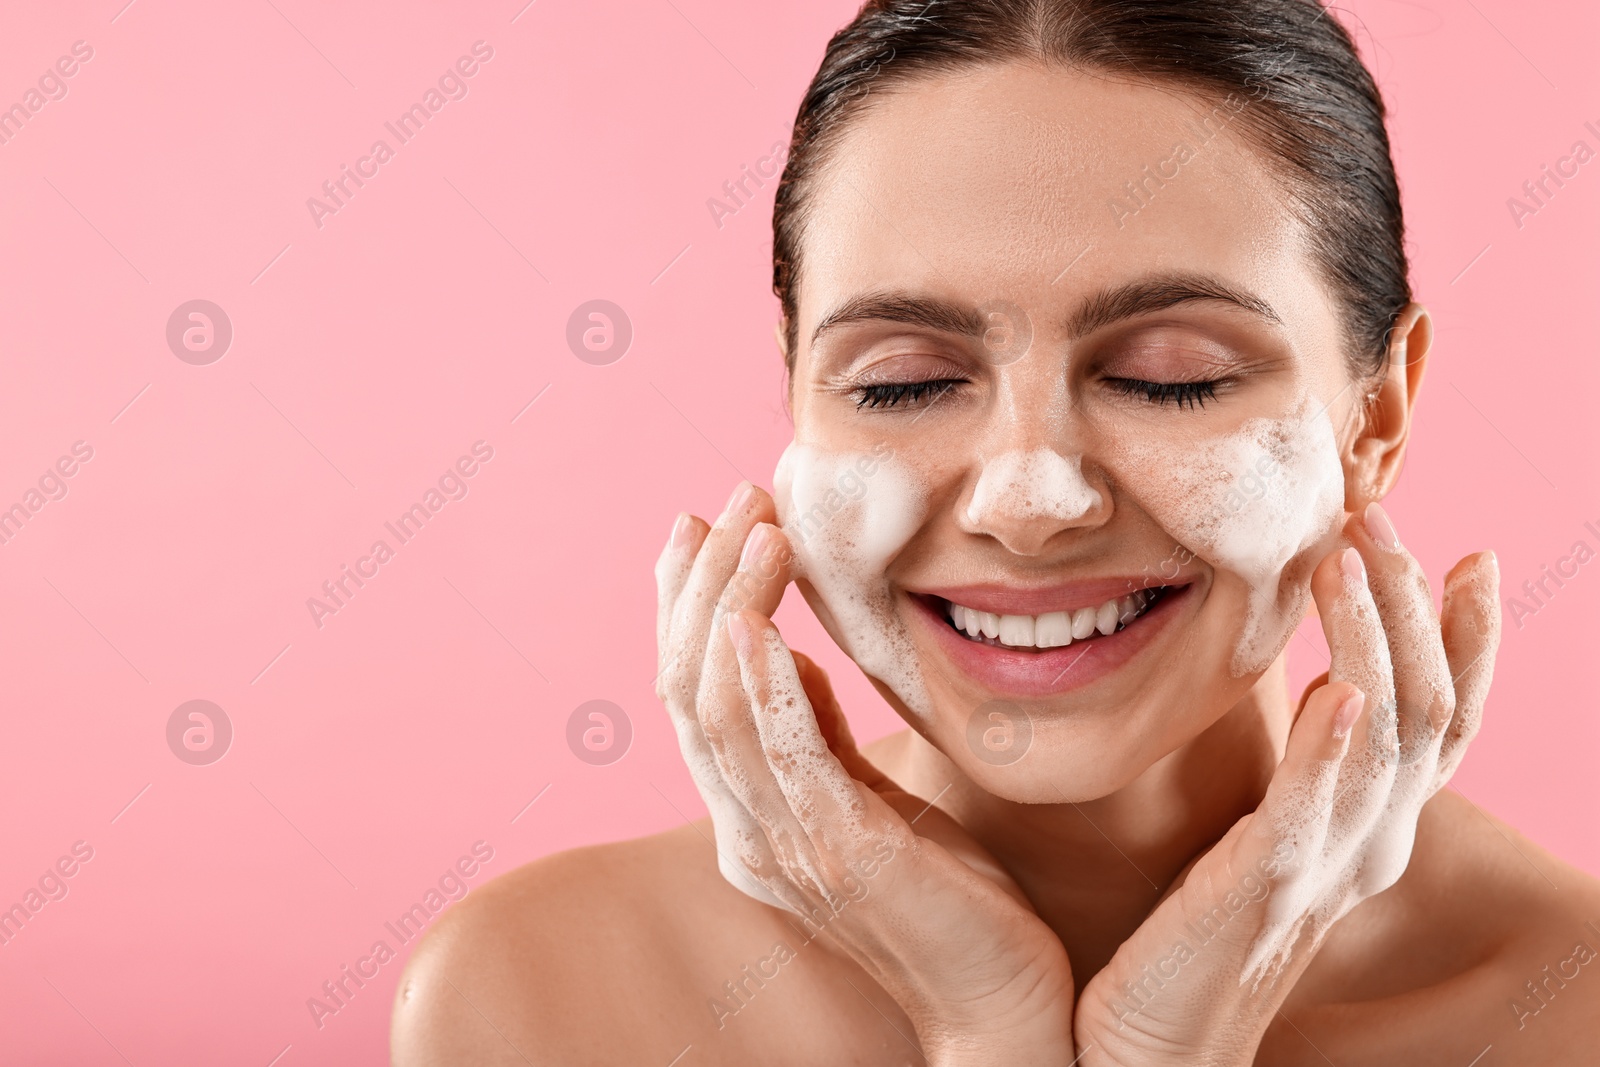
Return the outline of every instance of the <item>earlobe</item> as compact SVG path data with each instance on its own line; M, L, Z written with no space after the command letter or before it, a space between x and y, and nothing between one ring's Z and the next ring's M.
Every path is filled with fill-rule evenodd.
M786 337L786 319L781 317L774 325L774 335L777 346L780 353L787 363L788 355Z
M1369 390L1361 400L1361 423L1346 453L1346 509L1353 512L1386 495L1395 484L1401 469L1415 405L1418 398L1432 342L1431 319L1423 306L1413 301L1400 311L1387 333L1386 363L1380 375L1360 384Z

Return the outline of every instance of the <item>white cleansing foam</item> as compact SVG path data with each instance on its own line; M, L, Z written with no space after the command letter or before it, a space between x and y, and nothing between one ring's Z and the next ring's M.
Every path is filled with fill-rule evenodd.
M1300 573L1285 573L1290 564L1328 538L1341 514L1344 495L1343 467L1330 417L1314 397L1307 393L1287 417L1247 419L1234 433L1203 442L1182 445L1132 440L1117 450L1122 474L1148 512L1182 545L1218 569L1242 576L1250 590L1242 630L1230 670L1236 676L1262 671L1278 656L1304 612L1310 594L1306 578L1315 560L1301 560Z
M1050 448L1040 448L1029 452L1017 451L1007 452L984 464L967 509L968 522L980 527L999 515L1030 519L1065 521L1079 518L1102 505L1101 495L1082 477L1080 456L1065 457Z
M884 683L917 715L930 722L932 712L910 635L894 607L886 575L887 567L926 520L927 493L910 470L882 443L871 453L827 453L812 446L792 443L781 456L774 475L774 493L780 525L794 547L797 566L795 577L807 579L835 619L844 652L869 675Z

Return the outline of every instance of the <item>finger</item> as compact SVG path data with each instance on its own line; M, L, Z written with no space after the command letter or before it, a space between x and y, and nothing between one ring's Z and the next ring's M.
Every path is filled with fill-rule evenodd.
M735 572L727 581L718 598L710 623L711 634L715 639L724 636L724 615L749 608L769 617L776 611L791 577L794 554L789 538L774 524L763 521L753 524L742 547Z
M1432 786L1435 791L1448 781L1465 754L1465 749L1480 727L1492 676L1501 631L1501 614L1498 601L1499 569L1493 552L1482 552L1459 562L1446 577L1443 596L1442 633L1456 695L1456 711L1443 736L1437 776Z
M766 884L774 879L775 863L759 823L739 801L723 779L695 711L706 639L704 626L685 628L708 620L713 596L705 590L709 557L735 555L749 525L761 516L762 499L752 485L741 483L714 527L690 515L686 528L681 516L657 566L660 667L655 688L671 716L682 755L712 819L719 870L729 883L753 898L778 907L785 904ZM706 605L702 612L686 610L685 599Z
M718 769L719 779L759 827L760 840L755 851L760 880L786 904L798 910L807 897L814 898L822 892L824 879L817 867L810 842L773 775L759 734L748 694L741 684L735 696L704 702L698 710L698 718ZM734 656L732 641L721 642L731 660ZM721 655L713 645L712 657Z
M750 813L722 775L710 742L696 716L668 704L681 753L711 818L719 870L725 880L745 894L761 902L779 907L786 907L786 901L771 888L778 875L778 867L759 821Z
M1332 656L1329 672L1330 682L1350 682L1364 694L1364 707L1351 736L1350 749L1341 766L1338 816L1342 825L1355 829L1368 825L1382 807L1392 787L1398 763L1393 675L1388 644L1375 602L1367 586L1365 569L1359 553L1351 547L1328 554L1313 572L1311 589Z
M864 786L901 817L918 838L939 844L946 852L994 884L1028 910L1034 906L1012 876L992 855L973 841L970 834L938 806L898 785L860 752L823 669L803 653L790 650L796 673L811 705L823 739L850 778Z
M657 633L658 672L664 672L672 654L669 650L670 624L673 610L688 582L694 560L710 528L707 523L695 516L680 512L675 521L669 538L654 568L658 594Z
M802 687L795 663L775 626L763 616L747 609L730 616L730 628L736 631L741 676L753 709L755 723L774 779L802 828L810 836L819 855L846 859L876 838L889 835L908 845L914 835L905 821L875 793L853 780L837 756L830 750Z
M872 789L892 785L889 779L860 752L846 719L834 695L826 672L807 656L797 651L791 651L798 677L810 703L825 741L851 777Z
M1253 846L1271 853L1274 859L1290 871L1301 869L1321 855L1336 794L1340 765L1349 747L1350 733L1365 704L1363 691L1348 682L1334 680L1310 692L1289 735L1285 755L1275 772L1258 811L1262 816Z
M771 497L746 481L735 489L724 510L711 525L695 552L690 572L676 601L670 610L667 640L673 649L672 662L680 677L696 683L718 598L736 570L744 543L754 523L776 519Z
M1330 675L1325 671L1314 678L1304 689L1296 710L1296 722L1299 715L1302 714L1309 699L1316 690L1328 684Z
M1375 501L1348 523L1345 532L1364 559L1369 586L1383 622L1393 668L1401 751L1399 757L1401 778L1424 786L1433 776L1439 739L1455 710L1455 692L1429 584L1420 566L1398 540L1392 521Z
M708 714L715 711L746 708L749 699L741 679L739 665L724 620L729 612L750 609L768 615L776 609L789 579L789 566L792 555L787 538L775 525L759 522L754 525L745 542L736 569L723 588L709 622L710 629L698 673L699 683L694 707L704 726Z
M801 686L795 664L774 627L760 614L746 609L727 616L732 646L736 648L746 700L742 713L720 709L706 725L731 788L761 823L790 887L803 894L798 913L808 915L819 905L859 896L860 886L853 873L861 868L857 851L869 841L858 832L839 834L852 824L839 804L818 803L818 788L838 799L848 797L847 806L862 807L853 783L837 760L831 758ZM811 789L796 790L791 777L798 771ZM755 626L764 627L770 640L758 639ZM828 824L834 832L818 834L819 824ZM780 716L784 723L774 731L771 722Z
M690 713L704 737L719 784L748 816L741 848L748 869L782 904L798 911L823 882L809 851L809 844L772 777L750 709L734 649L723 621L726 613L752 603L760 611L775 611L788 580L789 550L786 537L771 523L754 522L741 548L736 568L726 581L710 617L702 659L696 672L698 684ZM721 570L708 560L706 574L718 574Z

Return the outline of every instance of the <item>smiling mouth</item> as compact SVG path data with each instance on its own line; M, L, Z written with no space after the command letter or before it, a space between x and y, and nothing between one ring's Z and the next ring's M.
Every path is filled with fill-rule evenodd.
M1008 615L978 610L938 597L928 598L948 625L965 639L973 643L1019 650L1058 648L1108 637L1134 624L1177 587L1160 586L1109 599L1101 604L1035 615Z

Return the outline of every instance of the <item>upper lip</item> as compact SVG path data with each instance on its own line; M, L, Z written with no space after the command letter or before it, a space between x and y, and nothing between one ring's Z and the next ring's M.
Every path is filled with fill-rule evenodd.
M959 586L910 590L913 594L935 597L970 608L999 615L1036 615L1098 606L1114 599L1142 590L1187 585L1193 576L1181 574L1168 578L1162 575L1142 574L1137 575L1029 586L998 583L982 583Z

